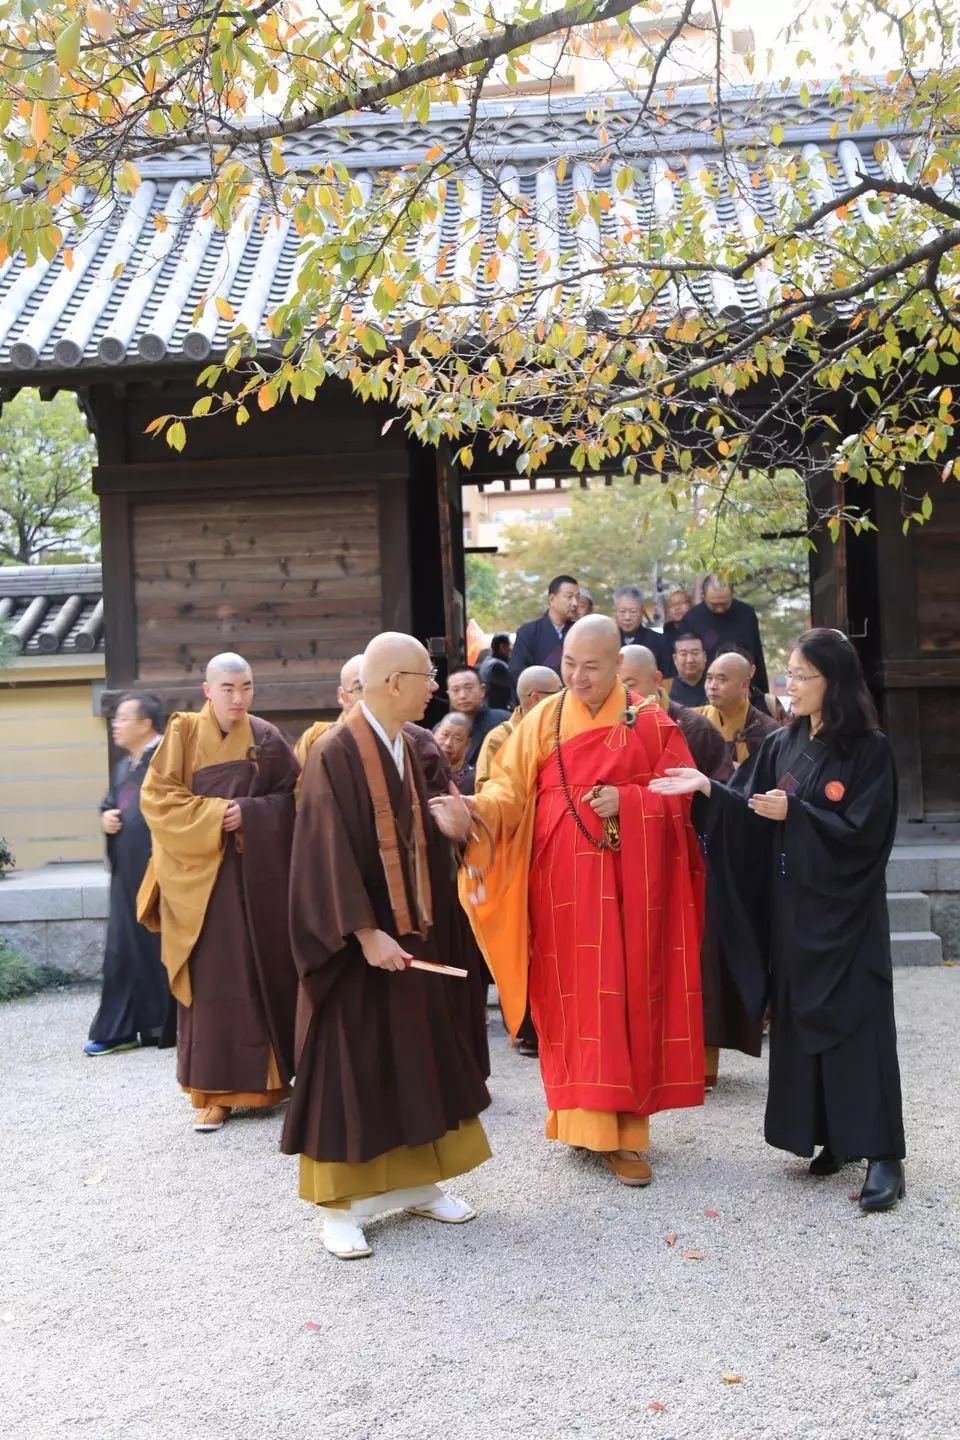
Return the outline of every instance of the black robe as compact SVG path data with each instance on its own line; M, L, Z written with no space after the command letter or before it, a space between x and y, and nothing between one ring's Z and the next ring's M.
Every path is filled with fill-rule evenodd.
M738 645L750 653L756 666L755 685L762 693L769 690L769 685L757 615L752 606L735 598L728 611L716 615L703 601L692 607L682 621L684 632L700 635L703 642L709 666L722 645Z
M474 1008L469 981L415 971L383 971L367 964L355 931L376 927L399 939L410 954L435 962L459 961L443 948L445 925L436 923L426 936L398 935L380 854L368 784L350 726L342 725L329 732L309 753L304 772L293 847L290 920L294 955L300 976L296 1083L283 1130L282 1151L305 1154L316 1160L361 1163L401 1146L414 1147L435 1141L487 1107L489 1098L473 1040ZM412 844L412 786L416 786L426 831L433 826L420 747L411 739L403 782L388 751L377 737L390 798L403 840ZM427 839L427 856L436 917L438 900L450 883L449 854ZM408 862L404 860L409 901L413 901Z
M89 1040L103 1044L139 1036L143 1043L175 1044L176 1011L160 955L160 936L137 923L137 893L151 855L151 835L140 808L140 790L155 747L149 748L135 764L129 756L122 757L115 770L112 785L101 806L101 812L117 809L122 813L122 829L116 834L107 836L107 853L111 874L109 915L104 956L101 1001L89 1032Z
M877 731L858 738L844 758L811 739L806 719L771 734L726 787L714 784L709 802L697 796L692 815L704 838L710 875L709 904L749 1013L759 1020L769 999L771 1011L770 1076L765 1132L769 1144L805 1156L824 1143L836 1154L851 1157L901 1157L905 1154L895 1025L885 871L897 824L897 780L887 740ZM787 820L776 824L752 814L745 797L776 788L786 789L790 797Z

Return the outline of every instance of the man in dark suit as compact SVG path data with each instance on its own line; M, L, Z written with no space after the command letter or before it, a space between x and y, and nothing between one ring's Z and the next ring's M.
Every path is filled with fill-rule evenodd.
M658 669L663 673L667 673L672 659L672 647L662 634L643 625L643 593L636 585L628 584L620 587L614 593L615 618L620 631L621 646L630 645L644 646L652 652L656 660Z
M683 630L702 637L708 664L715 658L721 647L733 645L744 650L753 657L756 668L754 679L757 688L764 694L769 690L769 686L757 615L753 607L735 598L733 586L716 574L709 574L703 582L703 601L688 611L683 620Z
M548 588L548 608L539 619L522 624L517 632L510 660L510 669L515 691L517 681L523 670L534 665L544 665L555 670L559 676L564 637L579 614L579 583L570 575L559 575L552 579Z
M486 690L475 667L461 666L451 671L447 680L447 693L450 711L465 717L471 729L464 764L475 767L482 743L488 732L509 718L509 710L489 707L486 702Z

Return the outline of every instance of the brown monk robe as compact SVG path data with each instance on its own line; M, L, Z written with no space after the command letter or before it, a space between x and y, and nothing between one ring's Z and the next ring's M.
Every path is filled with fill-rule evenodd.
M749 697L753 668L750 661L736 650L719 654L709 666L705 683L708 705L699 709L699 714L716 727L725 740L733 769L738 768L759 749L767 735L780 728L779 722L751 705ZM703 972L706 1054L706 1085L711 1088L717 1083L720 1048L730 1048L755 1057L760 1055L763 1024L750 1018L741 998L726 959L721 935L708 922L704 946L712 952L704 957ZM715 909L711 892L707 915ZM708 891L712 883L708 870ZM720 775L707 778L726 779Z
M284 1128L282 1149L301 1156L300 1197L324 1207L324 1245L341 1259L370 1254L360 1221L401 1205L430 1218L456 1223L473 1217L470 1207L439 1190L436 1183L474 1168L490 1155L478 1114L490 1103L476 1051L470 986L465 979L407 968L407 957L457 966L463 958L446 950L450 931L439 919L450 878L450 853L426 838L433 821L422 757L425 742L405 732L404 723L421 717L436 686L425 649L410 637L387 634L372 641L363 660L364 703L311 750L303 780L294 841L291 883L291 937L301 984L297 1028L297 1081Z
M141 807L152 834L153 856L138 897L140 922L161 931L163 960L178 1007L178 1079L197 1112L194 1129L218 1130L233 1108L272 1106L284 1099L292 1073L296 975L289 946L287 896L298 762L274 726L248 713L254 690L249 666L238 656L224 655L209 662L203 711L173 714L143 785Z
M720 1048L735 1049L752 1056L760 1055L762 1026L750 1018L725 958L720 937L707 918L704 928L701 949L701 976L704 1024L704 1056L705 1086L712 1089L717 1085ZM735 769L730 746L716 726L698 710L677 705L665 697L655 658L647 648L632 645L621 648L620 676L631 691L656 698L681 728L698 770L712 780L727 783Z
M358 655L346 661L341 670L337 696L343 719L359 701L362 691L359 678L362 656ZM313 723L297 740L294 747L294 753L302 769L306 763L307 756L313 744L339 722L321 720Z
M780 722L750 704L750 691L753 669L751 662L737 651L727 651L717 656L708 669L705 687L708 703L698 712L720 731L728 745L734 766L738 767L758 751L767 735L780 728Z

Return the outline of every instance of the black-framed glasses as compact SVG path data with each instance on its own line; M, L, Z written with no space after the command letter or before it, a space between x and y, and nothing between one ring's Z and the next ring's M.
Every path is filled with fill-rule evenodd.
M414 676L432 681L436 681L439 672L436 666L431 666L427 672L414 672L403 670L396 670L390 674ZM388 676L387 681L392 677Z

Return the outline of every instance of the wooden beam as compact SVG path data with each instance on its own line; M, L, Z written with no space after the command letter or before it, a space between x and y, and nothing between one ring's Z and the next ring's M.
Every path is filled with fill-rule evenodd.
M378 523L381 587L381 629L410 633L412 624L409 523L409 484L406 476L402 480L383 477L378 484Z

